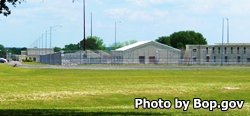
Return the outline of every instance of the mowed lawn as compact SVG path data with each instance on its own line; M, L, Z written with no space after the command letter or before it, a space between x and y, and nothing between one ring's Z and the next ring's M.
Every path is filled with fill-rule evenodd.
M13 114L39 114L43 115L52 114L63 115L67 114L80 115L137 115L219 115L250 115L250 67L234 69L232 68L219 69L187 70L99 70L63 69L32 69L17 67L13 67L6 64L0 64L0 114L10 115ZM207 109L193 109L191 104L188 110L185 112L181 109L173 109L173 105L171 109L141 109L134 109L134 98L146 98L150 100L157 100L161 98L164 100L171 100L174 104L174 98L177 97L182 100L193 100L193 98L200 98L204 100L216 100L219 102L222 100L246 100L243 109L230 109L227 111L222 111L218 108L212 112Z

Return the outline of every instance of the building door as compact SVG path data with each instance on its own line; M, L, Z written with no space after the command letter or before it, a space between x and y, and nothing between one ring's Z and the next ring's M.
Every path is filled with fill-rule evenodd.
M33 57L33 61L36 62L36 57Z
M149 63L154 64L155 62L155 56L150 56L149 59Z
M139 63L141 64L145 64L145 56L139 56Z

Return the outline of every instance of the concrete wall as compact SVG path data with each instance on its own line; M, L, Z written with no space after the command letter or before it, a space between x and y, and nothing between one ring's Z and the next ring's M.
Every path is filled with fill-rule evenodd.
M31 58L34 60L32 61L39 62L41 61L40 57L41 59L40 55L44 55L52 53L53 55L54 51L55 50L48 48L28 48L26 54L26 56Z

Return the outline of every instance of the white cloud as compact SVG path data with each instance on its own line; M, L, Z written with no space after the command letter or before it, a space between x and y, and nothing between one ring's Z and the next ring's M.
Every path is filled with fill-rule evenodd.
M131 9L127 8L112 8L114 9L109 9L105 10L105 14L106 13L112 17L117 18L119 18L124 16L129 13L131 13Z
M127 2L138 6L147 6L148 4L148 0L126 0Z
M159 18L163 18L165 17L170 13L166 10L155 9L151 10L140 10L136 9L122 8L115 8L113 9L108 9L104 12L109 15L111 16L109 17L116 18L125 18L135 21L154 21L152 20Z
M153 17L151 12L143 11L135 11L130 15L130 19L132 20L143 21L152 21L153 19Z
M169 15L169 11L166 10L154 9L153 14L158 17L167 17L165 16Z
M153 9L155 10L149 11L135 11L130 15L130 19L132 20L143 21L151 22L149 21L153 22L151 21L156 21L160 19L165 18L168 16L169 12L165 10Z
M148 0L151 2L149 3L156 4L161 4L165 2L170 2L175 0Z
M144 7L146 7L150 5L161 4L169 2L173 2L175 0L126 0L128 4L129 3L137 6Z
M132 38L130 37L140 38L155 39L160 36L170 34L176 31L185 30L194 30L203 33L210 43L216 43L217 39L221 37L221 19L227 17L230 19L230 31L231 29L230 37L236 41L240 41L242 37L244 42L250 35L247 31L249 26L250 14L249 0L172 0L86 0L86 15L87 31L89 31L90 19L89 13L93 11L93 25L95 34L104 39L107 45L112 42L114 26L114 21L120 21L124 22L118 25L119 32L126 32L126 34L119 33L121 37L119 38ZM7 17L1 18L0 25L5 28L4 30L11 32L15 29L14 31L20 33L19 36L12 34L6 35L3 31L0 35L1 38L29 38L28 42L32 40L41 34L52 25L60 24L65 25L58 33L63 31L68 33L62 33L62 39L64 39L71 42L71 38L75 38L74 41L79 41L78 38L82 39L82 25L83 21L82 16L82 0L76 0L73 4L71 0L46 0L42 3L39 3L43 0L27 0L27 2L17 6L16 8L11 8L12 14ZM62 46L69 43L62 41L58 41L58 44L62 44ZM140 34L134 34L134 32L140 32ZM29 33L25 35L22 33Z

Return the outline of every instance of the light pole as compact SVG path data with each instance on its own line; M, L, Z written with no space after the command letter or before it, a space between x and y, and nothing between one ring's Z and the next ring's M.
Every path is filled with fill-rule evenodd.
M45 64L47 64L47 31L46 29L45 36Z
M115 45L114 58L114 64L116 64L116 41L117 29L116 31L117 27L117 22L115 20ZM121 21L118 22L121 23Z
M93 34L92 31L92 26L93 28L92 23L92 17L93 15L91 11L91 37L91 39L93 35L92 34Z
M43 39L43 33L41 39L43 40L41 41L42 45L41 46L42 52L40 56L41 60L40 62L44 63L43 59L44 60L43 56L44 54L44 52Z
M43 46L44 48L43 43L43 35L42 33L41 40L41 48L42 52L41 55L45 54L44 53L44 51Z
M223 17L222 24L222 48L221 61L221 66L223 66L224 52L224 47L223 42L224 44L224 19Z
M38 40L38 47L39 55L38 53L39 57L41 53L41 46L40 41L41 37L39 37Z
M85 35L86 37L85 28L85 0L83 0L83 33L84 47L84 52L86 49L86 42Z
M52 34L52 29L56 27L63 27L61 25L57 25L55 26L51 26L50 29L50 65L51 63L51 57L52 51L51 40L52 36L51 38Z
M9 61L8 56L8 50L6 50L6 60Z
M227 42L229 46L229 18L226 18L227 22Z

